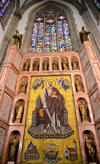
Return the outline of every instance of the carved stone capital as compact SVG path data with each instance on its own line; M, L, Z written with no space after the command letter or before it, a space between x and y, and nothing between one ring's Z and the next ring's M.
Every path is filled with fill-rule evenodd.
M19 21L22 17L22 15L19 11L15 11L14 14L14 16L18 17Z
M87 6L86 8L85 6L83 9L79 11L79 14L82 16L84 12L88 10Z

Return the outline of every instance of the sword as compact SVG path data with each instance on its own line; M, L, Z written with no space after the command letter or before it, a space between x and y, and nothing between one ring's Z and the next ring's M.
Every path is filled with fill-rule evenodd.
M46 112L52 124L53 128L56 133L58 133L55 126L51 116L49 111L48 108L50 106L48 106L43 109L47 111Z

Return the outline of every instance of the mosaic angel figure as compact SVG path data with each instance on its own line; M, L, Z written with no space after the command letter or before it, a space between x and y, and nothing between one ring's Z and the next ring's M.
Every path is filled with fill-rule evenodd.
M45 88L44 87L44 81L46 81L42 79L44 78L38 78L40 79L35 79L35 80L32 85L31 89L34 89L34 93L36 93L36 90L41 86L43 87L41 89ZM47 80L47 79L46 78L46 80Z
M68 80L69 79L64 79L62 76L59 81L59 79L55 79L57 80L57 84L60 85L59 90L62 86L66 92L67 94L67 89L71 88L70 87L70 84Z

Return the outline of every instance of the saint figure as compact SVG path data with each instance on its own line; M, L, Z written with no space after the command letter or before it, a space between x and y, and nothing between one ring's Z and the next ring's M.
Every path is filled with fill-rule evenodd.
M43 63L43 70L48 70L48 66L49 66L48 60L45 60Z
M27 60L24 65L24 71L29 71L30 64L28 60Z
M44 108L48 107L49 113L52 118L53 121L58 133L60 134L60 129L59 131L58 126L61 126L60 123L62 117L63 107L63 97L60 93L57 88L53 87L53 82L51 81L48 82L49 87L48 87L43 91L41 99L43 104L43 108ZM49 126L53 126L52 125L49 118L47 113L46 112L45 110L45 128L43 132L44 133L46 133L48 129Z
M62 69L64 70L68 70L68 63L64 58L62 61Z
M12 45L17 45L17 47L19 43L19 48L21 48L22 36L23 35L18 33L20 32L17 30L16 29L16 34L12 36L14 39Z
M79 105L79 109L81 113L82 117L82 121L85 122L83 121L88 121L88 109L85 104L86 103L81 102Z
M22 119L22 116L24 108L23 104L20 102L18 106L17 108L16 106L16 117L15 122L19 122L20 123Z
M9 157L9 161L15 162L17 153L18 146L19 142L17 136L18 135L14 135L14 137L11 141L10 144Z
M89 161L90 162L96 162L95 155L96 154L95 151L95 146L93 144L92 140L88 134L88 138L86 140L86 146L88 151Z
M27 84L27 80L24 79L24 80L21 85L21 93L26 93Z
M84 30L85 28L86 27L82 26L82 31L80 31L80 34L79 32L81 43L83 44L84 41L89 41L88 34L89 36L90 32L86 32L88 31Z
M53 70L58 70L58 63L55 59L52 64L53 68Z
M39 61L37 59L34 63L33 68L34 71L39 71Z

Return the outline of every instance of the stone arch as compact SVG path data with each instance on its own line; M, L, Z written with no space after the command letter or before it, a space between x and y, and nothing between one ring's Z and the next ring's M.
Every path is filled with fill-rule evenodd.
M57 6L63 10L64 10L67 17L68 23L69 25L69 29L71 37L73 48L74 51L78 51L81 45L79 37L78 31L76 27L77 25L75 24L75 20L73 16L73 11L66 5L64 5L58 2L56 3L57 2L53 2L53 6ZM28 16L27 26L26 24L25 32L23 38L22 49L23 53L28 53L29 51L30 44L31 40L32 33L34 22L35 17L36 13L44 7L45 7L49 4L47 3L42 4L44 5L40 5L34 9L32 9Z
M83 1L81 0L82 1L82 4L77 1L69 1L69 0L64 0L65 2L67 2L75 6L80 13L82 11L82 6L84 1L86 0L83 0ZM20 11L23 14L29 7L31 7L32 5L36 4L36 2L32 1L30 2L20 8ZM51 0L51 3L54 3L54 1L53 0ZM41 0L38 1L39 3ZM60 5L62 4L59 2ZM48 3L49 1L45 3ZM42 0L43 1L43 0Z

